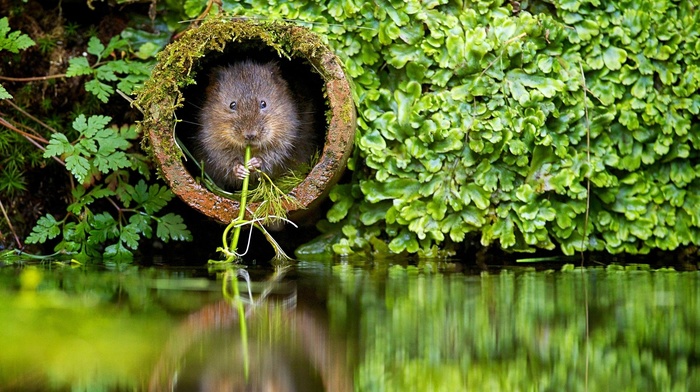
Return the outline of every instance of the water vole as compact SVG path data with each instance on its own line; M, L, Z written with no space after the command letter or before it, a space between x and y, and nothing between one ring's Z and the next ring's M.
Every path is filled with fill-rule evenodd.
M199 115L200 129L197 138L198 159L204 161L204 169L219 186L226 189L239 189L247 170L244 160L246 145L251 145L252 157L247 166L264 172L273 179L303 163L308 162L314 150L313 123L313 107L310 101L293 92L281 73L279 66L273 62L261 63L247 60L227 66L214 68L205 95L205 100ZM251 170L251 179L256 180L255 171Z

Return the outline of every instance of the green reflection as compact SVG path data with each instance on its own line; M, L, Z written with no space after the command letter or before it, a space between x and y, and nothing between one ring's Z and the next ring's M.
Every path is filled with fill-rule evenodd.
M336 266L332 273L341 283L331 287L329 305L334 330L344 329L359 342L355 382L357 391L411 390L424 391L486 390L501 391L603 391L687 391L700 389L700 345L695 336L700 329L700 312L698 298L699 272L687 273L591 269L555 273L506 271L469 277L459 274L426 274L415 268L391 267L384 273Z
M171 287L179 281L187 286L198 280L178 278L177 274L149 270L101 271L86 269L27 267L25 268L0 268L0 386L0 390L143 390L179 313L197 308L209 300L211 293L207 291L199 292L158 288L162 285L161 279L169 278Z

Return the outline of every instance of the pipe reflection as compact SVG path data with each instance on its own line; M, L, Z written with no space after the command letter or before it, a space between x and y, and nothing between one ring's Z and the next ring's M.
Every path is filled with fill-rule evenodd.
M346 363L345 344L331 338L328 328L312 310L297 306L296 299L296 286L290 283L279 283L285 272L279 269L269 280L260 286L256 284L257 297L249 290L242 290L248 295L239 296L207 306L188 317L171 335L164 351L151 376L149 386L149 391L311 391L324 390L341 392L353 390L351 375ZM242 331L238 308L239 303L243 305L247 337ZM230 280L227 274L223 284L238 284L237 279ZM247 277L238 270L233 275Z

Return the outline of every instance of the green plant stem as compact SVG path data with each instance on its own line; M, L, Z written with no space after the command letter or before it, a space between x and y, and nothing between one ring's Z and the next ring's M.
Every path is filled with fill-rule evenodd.
M246 382L248 381L249 375L249 362L248 349L247 330L244 307L243 303L240 296L238 284L238 273L232 278L232 285L234 293L235 300L236 298L239 321L243 353L244 365L244 371ZM248 155L249 151L249 146L245 154ZM247 181L248 176L247 178L243 181Z
M239 206L239 215L235 222L242 222L245 216L247 198L249 181L250 173L247 174L243 180L243 182L241 194L241 198ZM231 247L236 251L238 247L238 243L240 235L241 227L240 225L235 227L232 240ZM244 164L248 165L247 164L251 158L251 153L250 146L246 146ZM228 226L224 233L224 246L226 243L225 241L229 227Z

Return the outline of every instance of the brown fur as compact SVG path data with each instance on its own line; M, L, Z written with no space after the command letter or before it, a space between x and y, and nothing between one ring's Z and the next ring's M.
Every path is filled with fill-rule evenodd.
M314 150L313 137L313 107L308 101L295 96L281 75L278 65L272 62L262 64L251 61L244 61L225 67L217 67L212 72L204 104L199 117L201 128L198 135L197 157L204 162L204 169L220 187L231 189L239 188L242 182L234 172L236 166L244 163L246 144L251 144L252 157L261 160L260 169L272 178L277 177L300 164L308 161ZM232 101L236 102L235 111L229 107ZM261 109L261 101L265 101L266 107ZM251 171L251 178L256 179L255 172Z

